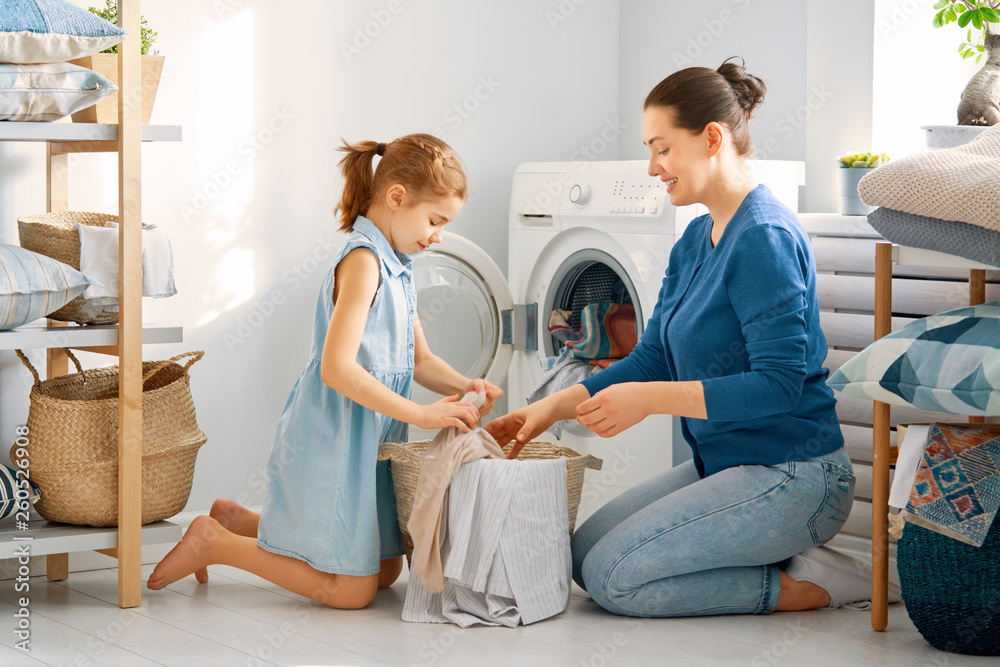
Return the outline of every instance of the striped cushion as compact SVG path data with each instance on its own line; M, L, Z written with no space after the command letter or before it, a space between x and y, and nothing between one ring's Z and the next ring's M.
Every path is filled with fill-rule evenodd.
M18 500L18 489L23 485L17 477L17 470L4 465L0 465L0 520L14 514L17 510ZM40 497L39 487L31 481L25 497L25 491L21 491L21 498L27 500L30 506Z
M0 13L0 63L38 63L61 62L97 53L122 41L126 35L126 31L83 8L65 0L4 0L3 9Z
M51 63L47 64L0 64L0 120L45 122L56 120L93 105L117 91L117 86L97 72L69 63Z
M0 244L0 329L13 328L44 316L57 310L81 294L91 282L85 275L68 265L45 256L9 244Z
M963 307L918 320L874 342L834 373L827 382L830 387L851 397L877 400L895 405L911 405L920 409L967 415L1000 415L1000 301L975 306Z

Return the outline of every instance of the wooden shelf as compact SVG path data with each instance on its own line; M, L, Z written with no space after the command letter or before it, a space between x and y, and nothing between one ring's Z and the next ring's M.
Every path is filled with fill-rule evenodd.
M0 331L0 350L44 348L81 348L115 346L119 345L119 329L117 325L90 325L51 326L43 319L14 329ZM143 324L142 344L158 344L183 342L183 328L179 326L168 326L153 324Z
M0 141L37 142L83 142L118 141L118 126L114 124L73 123L65 122L0 122ZM143 125L142 130L142 142L180 142L182 133L181 126L169 125Z
M20 546L26 544L30 545L30 556L40 556L92 550L114 549L118 547L118 527L97 528L49 522L43 519L30 520L28 530L18 530L16 522L6 519L0 523L0 559L15 557L19 555L16 550ZM168 521L158 521L142 527L142 545L150 544L177 543L181 538L183 530L181 526Z

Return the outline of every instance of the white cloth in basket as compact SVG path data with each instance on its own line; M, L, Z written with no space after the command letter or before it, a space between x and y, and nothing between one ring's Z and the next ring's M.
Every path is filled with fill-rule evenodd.
M80 238L80 271L94 282L81 296L90 301L89 305L96 307L116 306L118 301L119 245L118 223L108 220L103 227L80 224L76 225ZM142 293L144 297L162 298L172 296L177 293L174 280L172 250L169 239L164 231L155 225L143 226L141 235L142 251Z
M465 464L452 479L442 518L444 529L440 551L443 564L444 585L441 593L429 593L411 569L402 617L406 622L452 622L464 628L475 624L513 626L533 623L564 611L568 605L571 580L571 562L566 483L566 464L563 458L545 460L516 461L485 459Z

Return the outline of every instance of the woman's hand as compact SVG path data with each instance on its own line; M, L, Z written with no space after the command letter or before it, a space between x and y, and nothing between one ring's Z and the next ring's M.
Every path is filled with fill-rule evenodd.
M492 408L496 400L503 395L503 391L496 385L483 379L473 379L468 381L465 389L466 393L471 392L485 394L485 401L479 410L480 417L486 416Z
M497 442L501 447L505 447L509 442L514 442L508 455L509 460L516 458L524 445L542 433L554 422L542 402L528 405L489 422L484 428Z
M479 422L479 412L473 405L467 402L460 402L458 395L446 397L427 406L420 406L417 418L413 423L420 428L428 430L434 430L452 426L460 428L463 432L467 432Z
M614 436L641 421L650 414L645 402L646 394L643 390L642 383L632 382L613 385L600 391L577 406L577 421L599 436L604 437Z

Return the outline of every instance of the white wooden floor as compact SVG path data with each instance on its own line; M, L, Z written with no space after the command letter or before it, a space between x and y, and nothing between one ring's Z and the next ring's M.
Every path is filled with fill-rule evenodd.
M0 665L107 666L157 665L198 666L424 665L468 667L478 665L562 665L602 667L608 665L733 665L756 667L783 665L894 665L918 667L997 664L996 658L977 658L935 651L916 632L901 605L891 605L889 631L879 634L870 629L868 613L842 609L758 616L723 616L681 619L628 619L607 614L577 588L566 612L550 620L517 629L475 627L464 631L452 625L402 623L400 615L406 588L406 574L390 589L381 591L369 607L360 611L335 611L285 591L261 579L225 566L212 566L210 583L199 586L192 576L158 592L145 590L141 607L125 610L116 607L116 570L110 569L73 573L68 581L54 583L32 577L30 595L31 627L30 656L14 649L14 615L18 595L11 580L0 582ZM144 577L152 571L152 565L144 567Z

